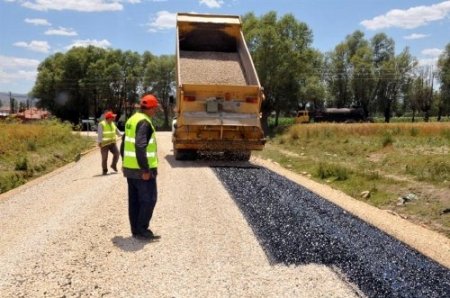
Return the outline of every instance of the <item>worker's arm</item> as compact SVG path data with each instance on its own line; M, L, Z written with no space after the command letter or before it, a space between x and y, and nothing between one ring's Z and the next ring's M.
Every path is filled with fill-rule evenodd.
M103 128L101 124L99 122L98 126L97 133L98 134L97 139L98 146L101 146L101 144L103 136Z
M120 146L120 154L123 161L124 156L124 152L125 138L125 134L122 135L122 140Z
M116 126L116 131L115 132L117 136L121 137L125 134L122 132L121 132Z
M136 132L135 144L136 152L136 156L138 164L143 173L149 173L150 171L147 156L147 146L151 136L153 132L151 125L145 120L141 120L137 125Z

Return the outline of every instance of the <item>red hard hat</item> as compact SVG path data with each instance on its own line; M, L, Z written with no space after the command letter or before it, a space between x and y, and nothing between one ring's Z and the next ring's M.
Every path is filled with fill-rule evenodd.
M140 104L141 108L145 109L149 109L153 108L158 107L159 103L158 104L158 99L153 95L152 94L148 94L148 95L143 96L140 101Z
M105 119L114 119L116 116L116 114L112 113L114 112L109 111L105 113Z

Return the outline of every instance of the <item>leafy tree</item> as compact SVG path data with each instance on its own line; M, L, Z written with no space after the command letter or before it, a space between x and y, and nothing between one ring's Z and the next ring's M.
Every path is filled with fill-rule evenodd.
M369 46L369 42L364 38L364 34L360 31L357 31L347 36L345 41L337 45L333 52L329 53L327 66L328 72L328 86L330 94L332 98L331 102L333 106L340 108L355 105L362 107L367 117L369 114L369 108L372 98L373 91L375 87L374 80L373 51Z
M415 67L417 63L410 53L408 48L406 48L397 56L395 56L395 44L393 39L387 37L384 33L381 33L376 35L372 38L371 43L374 55L374 61L376 86L373 93L373 99L376 99L377 106L383 113L386 122L390 122L392 115L393 109L397 106L399 98L403 96L402 91L404 90L404 86L408 83L408 78Z
M23 102L19 102L18 107L18 112L24 112L26 109L26 104Z
M329 73L327 82L329 87L330 93L332 96L332 104L338 108L342 108L348 106L351 102L351 98L352 98L350 86L351 76L351 67L349 63L350 58L349 55L349 51L348 47L345 43L341 43L335 47L335 50L329 55L328 60L328 65Z
M422 67L417 78L417 90L419 95L418 98L419 107L424 114L424 121L429 122L430 112L433 102L433 91L434 75L432 67Z
M301 82L305 82L308 76L308 71L312 69L312 62L307 59L313 56L311 53L312 33L306 24L296 20L292 14L288 14L279 19L276 13L272 11L258 18L252 13L246 14L243 18L243 31L257 71L261 83L264 87L265 99L262 104L262 117L261 121L263 129L268 132L268 117L274 110L276 114L276 124L280 113L288 107L297 105Z
M94 115L99 116L106 108L121 114L126 102L136 102L141 91L143 69L141 56L134 52L123 52L119 50L107 50L91 46L86 48L82 47L73 48L64 54L58 53L47 58L38 66L38 75L33 91L33 96L39 98L38 106L47 108L59 118L76 123L82 118ZM144 57L151 57L148 52Z
M10 96L10 112L11 114L15 114L17 110L17 100L13 97Z
M173 92L175 77L175 57L172 55L162 55L162 56L151 59L148 63L145 69L143 83L144 91L154 93L158 98L164 113L164 122L163 126L166 128L170 128L169 119L172 115L173 105L170 100L170 96Z
M442 115L450 112L450 43L446 45L444 52L440 56L438 62L438 77L440 81L440 103L438 113L438 119L440 120Z

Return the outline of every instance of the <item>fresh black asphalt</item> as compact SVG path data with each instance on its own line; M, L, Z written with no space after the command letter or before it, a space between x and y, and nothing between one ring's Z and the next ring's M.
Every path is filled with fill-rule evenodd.
M450 297L450 271L442 266L374 227L355 217L342 209L301 186L265 168L249 168L215 167L213 169L241 210L253 230L271 262L300 265L313 263L336 267L368 297Z

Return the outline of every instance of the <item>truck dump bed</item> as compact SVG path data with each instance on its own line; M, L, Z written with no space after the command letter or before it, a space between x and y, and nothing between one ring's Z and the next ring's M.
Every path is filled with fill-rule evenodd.
M259 150L263 149L265 141L260 122L260 110L263 94L253 63L245 42L241 28L241 22L239 16L216 15L207 15L180 13L177 17L177 100L176 110L177 118L173 136L174 151L176 159L182 159L193 156L199 151L215 151L238 156L242 159L249 159L251 150Z

